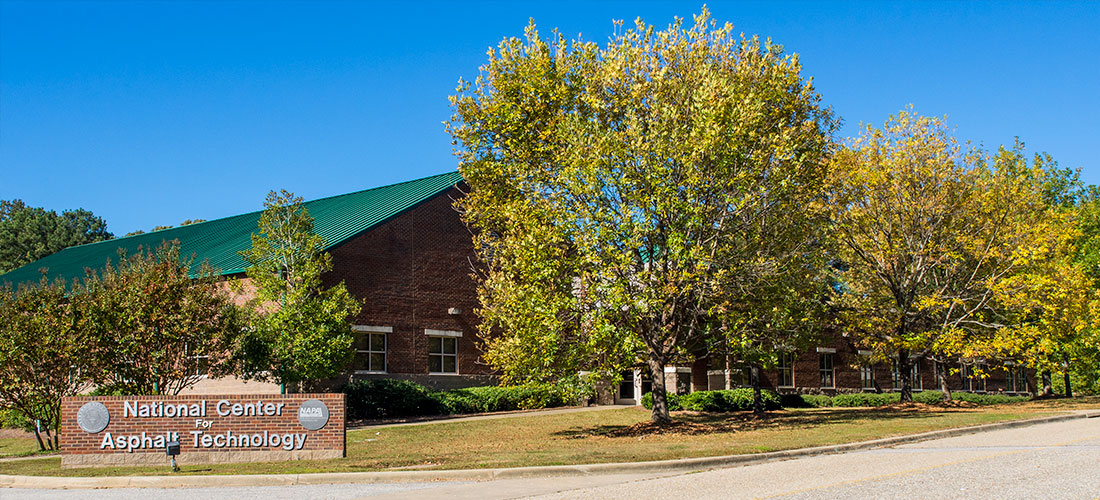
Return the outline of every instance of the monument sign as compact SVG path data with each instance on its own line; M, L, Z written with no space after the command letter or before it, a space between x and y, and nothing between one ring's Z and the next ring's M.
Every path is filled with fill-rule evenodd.
M60 432L62 465L68 467L107 465L158 465L167 463L165 448L168 443L175 441L181 446L178 460L180 464L321 459L345 457L345 402L343 394L289 394L283 395L100 396L65 398L62 403L62 415Z

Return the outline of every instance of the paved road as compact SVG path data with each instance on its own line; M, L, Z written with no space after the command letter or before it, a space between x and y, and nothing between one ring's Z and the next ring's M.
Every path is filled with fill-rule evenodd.
M639 498L656 499L802 499L843 498L847 500L872 499L1078 499L1091 500L1100 498L1100 417L1010 429L840 455L821 456L599 487L570 490L534 498L605 499Z
M73 490L0 489L0 500L69 498L76 499L193 500L209 498L232 498L269 500L310 498L387 500L433 498L476 499L536 498L541 499L784 499L788 500L829 498L862 499L1069 499L1100 500L1100 418L1067 421L923 442L884 449L814 457L693 473L635 474L507 480L469 483L415 483L245 488Z

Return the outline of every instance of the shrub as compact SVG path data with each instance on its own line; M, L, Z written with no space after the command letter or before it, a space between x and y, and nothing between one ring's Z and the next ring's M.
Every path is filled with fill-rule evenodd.
M680 402L680 395L669 393L665 395L669 411L677 411L682 409ZM648 409L652 410L653 406L653 397L652 392L645 394L642 399L642 406Z
M742 388L731 390L698 391L682 395L668 394L669 411L680 410L715 412L752 411L753 407L753 389ZM762 395L762 402L765 410L773 410L782 408L779 395L771 391L763 390ZM643 398L642 403L647 409L652 409L652 393L647 393Z
M833 406L840 407L876 407L896 403L900 401L900 393L854 393L850 394L840 394L833 397L832 402Z
M410 381L385 379L356 381L344 387L343 392L347 394L348 416L353 419L367 419L493 412L546 408L575 405L587 400L592 391L591 386L577 379L567 379L557 383L540 383L506 387L492 386L476 387L443 391L435 391Z
M913 394L913 401L926 404L936 404L943 401L943 393L937 390L925 390L927 391L915 392Z
M783 408L808 408L817 406L806 400L802 394L784 393L779 395L780 403Z
M816 407L828 406L845 407L878 407L900 402L900 393L896 392L880 393L864 393L840 394L833 397L814 395L801 395L801 399L807 406ZM964 401L981 405L1002 404L1026 401L1030 398L1026 396L1009 396L997 394L978 394L963 392L954 392L951 397L957 401ZM937 404L943 400L942 393L936 390L913 392L913 401L926 404ZM790 403L795 403L792 396L784 399L784 407L795 407Z
M834 406L832 397L825 395L803 394L801 395L797 395L801 400L805 408L806 407L830 407Z
M24 430L30 432L34 427L34 422L28 418L20 411L14 408L4 408L0 410L0 428L8 428Z
M370 419L415 416L439 415L446 413L444 404L426 387L410 381L390 379L357 380L345 386L342 391L347 395L347 416L352 419Z
M448 413L475 413L537 409L577 405L587 400L591 392L590 386L577 379L566 379L557 383L536 383L505 387L495 386L477 387L439 392L434 395L442 404Z
M753 407L754 394L752 389L744 388L725 391L716 391L721 393L728 409L727 411L751 411ZM782 407L778 394L772 391L762 390L761 395L762 403L764 410L772 410L781 409Z
M684 410L696 411L719 412L730 411L721 391L696 391L684 395L679 398L680 407Z

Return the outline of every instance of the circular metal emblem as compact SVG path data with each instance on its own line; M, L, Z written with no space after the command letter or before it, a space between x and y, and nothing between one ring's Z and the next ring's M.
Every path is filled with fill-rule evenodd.
M329 411L326 405L322 401L315 399L311 399L303 402L298 410L298 419L301 425L309 430L318 430L324 427L327 423L329 419Z
M86 403L78 410L77 417L77 422L80 428L88 433L97 433L105 429L109 425L110 417L108 410L102 403L93 401Z

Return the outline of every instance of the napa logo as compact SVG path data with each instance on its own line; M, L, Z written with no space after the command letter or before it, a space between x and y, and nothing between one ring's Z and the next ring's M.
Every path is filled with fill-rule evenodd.
M322 401L315 399L311 399L303 402L298 410L298 419L300 424L308 430L318 430L324 427L327 423L329 419L329 411L326 405Z
M299 417L318 417L323 416L323 409L314 407L314 408L303 407L299 409Z

